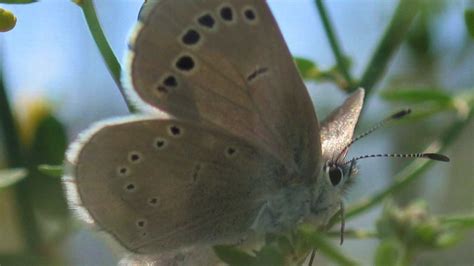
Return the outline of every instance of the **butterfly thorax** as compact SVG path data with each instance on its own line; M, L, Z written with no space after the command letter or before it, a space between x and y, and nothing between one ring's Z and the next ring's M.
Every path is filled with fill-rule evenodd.
M293 229L300 223L309 223L317 227L324 226L333 215L338 211L341 206L344 192L350 184L353 177L357 172L355 164L348 164L343 161L327 160L316 178L311 179L316 181L312 183L296 182L305 178L292 177L293 182L286 184L277 192L268 197L264 202L251 228L258 232L283 232Z
M299 223L303 221L310 213L311 205L311 198L313 197L314 189L303 184L299 184L283 188L278 192L273 195L264 203L251 228L259 233L266 232L281 232L289 230L295 227Z

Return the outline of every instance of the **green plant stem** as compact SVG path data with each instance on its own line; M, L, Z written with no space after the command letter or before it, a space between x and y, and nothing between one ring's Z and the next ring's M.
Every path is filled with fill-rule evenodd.
M414 251L407 247L404 247L403 249L402 256L400 260L400 266L408 266L413 265L413 260L415 253Z
M395 12L386 30L367 66L357 87L363 87L366 91L366 98L371 92L375 85L380 79L384 73L392 57L398 49L420 9L422 4L422 0L400 0Z
M323 254L329 258L333 260L339 265L359 265L353 259L349 257L345 254L341 252L341 250L332 244L327 238L320 234L311 230L304 229L304 227L300 229L300 233L303 240L307 243L313 248L317 248Z
M96 44L106 64L109 71L127 105L130 112L136 112L136 109L130 100L127 96L123 87L121 83L120 76L122 71L118 60L110 46L100 25L94 5L92 0L83 0L78 2L79 7L80 6L82 10L89 29Z
M446 224L450 224L456 226L466 228L474 228L474 214L470 214L472 215L463 215L453 216L455 215L443 216L439 217L439 219L442 223Z
M396 175L394 183L384 190L367 199L363 200L358 203L354 204L348 208L345 214L345 218L348 219L356 216L362 213L368 209L382 202L382 200L405 187L412 182L434 162L430 160L423 160L419 159L411 163ZM430 145L435 148L429 151L431 152L441 152L447 148L457 137L471 120L474 112L472 106L467 118L456 122L437 140Z
M342 52L340 48L339 43L336 37L330 20L325 7L322 0L316 0L316 6L323 24L323 26L329 41L331 47L337 62L338 68L341 73L344 77L347 83L345 88L342 88L348 91L352 91L356 89L353 85L352 78L347 68L347 64L345 62L345 57Z
M0 129L4 138L4 142L6 154L7 166L11 168L22 167L24 166L24 160L18 132L17 127L7 95L3 79L3 72L0 67ZM25 241L26 247L29 251L37 251L40 244L40 236L33 211L28 185L28 177L16 183L14 187L14 192L20 224L20 228L22 237Z

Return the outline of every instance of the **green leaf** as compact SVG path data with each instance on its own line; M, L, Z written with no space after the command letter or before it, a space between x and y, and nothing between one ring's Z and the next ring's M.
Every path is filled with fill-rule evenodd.
M279 249L273 245L265 245L262 249L257 252L256 251L257 261L257 265L265 265L284 266L285 264L285 259L283 255Z
M43 164L38 166L38 170L43 174L54 177L61 177L63 174L64 170L62 165L51 165Z
M304 79L312 79L316 76L314 75L320 72L319 71L315 63L311 60L299 57L294 57L294 60L299 71Z
M378 266L393 266L397 265L398 260L401 256L402 251L400 246L396 240L392 239L387 239L383 241L382 241L378 247L377 248L375 256L375 265Z
M65 128L61 121L60 121L53 115L47 115L39 122L34 135L30 155L30 161L34 163L34 165L41 164L61 164L64 158L64 154L67 147L67 138Z
M220 260L232 266L237 266L256 265L257 259L256 261L256 257L250 255L244 252L233 246L223 245L217 245L213 247L214 251Z
M446 248L451 247L459 242L462 238L461 232L458 233L454 232L446 232L437 237L437 238L434 244L435 244L435 247L442 248Z
M325 255L325 256L329 258L340 265L348 265L346 266L358 265L353 259L346 256L326 238L322 236L319 232L311 228L302 226L299 231L303 239L308 243L314 248Z
M284 254L291 254L295 252L294 248L288 238L284 236L280 236L276 241L279 248Z
M474 215L468 215L464 216L453 216L441 217L440 219L443 225L447 225L454 226L460 228L464 228L469 229L474 228Z
M23 179L28 175L28 171L26 169L22 168L15 168L13 169L6 169L0 170L0 189L8 187L14 184Z
M38 168L38 165L49 165L47 166L61 165L64 160L64 156L67 145L67 138L65 128L59 120L52 114L47 114L37 121L35 127L33 127L33 137L31 143L26 150L25 154L30 172L27 185L30 199L33 203L34 212L41 218L37 220L42 226L42 240L46 242L52 241L56 241L67 233L70 227L70 210L65 197L61 180L60 178L52 178ZM53 169L47 169L54 173ZM46 226L52 224L57 226Z
M0 3L9 4L28 4L37 2L39 0L0 0Z
M414 89L396 88L392 88L394 89L384 90L381 95L383 99L388 101L397 102L416 103L433 102L442 105L446 105L450 104L452 100L452 96L445 92L441 90L425 89Z
M474 38L474 9L466 9L464 15L466 26L470 36Z
M432 45L432 39L431 34L430 27L432 23L432 17L430 13L426 12L421 12L417 20L413 24L408 34L407 39L407 43L411 49L413 49L415 56L429 56L432 51L431 47Z

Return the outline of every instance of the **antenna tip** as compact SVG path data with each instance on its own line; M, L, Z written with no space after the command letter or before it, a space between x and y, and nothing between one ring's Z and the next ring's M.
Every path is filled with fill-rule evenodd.
M422 156L433 160L439 161L448 162L450 161L449 157L446 156L441 154L433 153L426 153Z
M411 109L409 108L405 109L404 109L392 115L391 118L395 119L399 119L411 113Z

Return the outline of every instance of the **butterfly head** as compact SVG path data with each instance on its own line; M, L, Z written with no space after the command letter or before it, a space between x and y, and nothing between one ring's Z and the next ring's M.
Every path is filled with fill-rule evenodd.
M311 213L317 217L323 217L326 221L339 210L341 210L342 220L344 215L343 204L343 196L353 182L354 178L358 171L357 165L357 161L368 158L385 157L408 158L422 158L439 161L449 162L449 158L444 155L436 153L378 154L372 154L355 157L349 160L345 160L348 151L353 143L367 136L390 121L396 120L402 118L411 113L411 109L405 109L393 114L381 121L365 132L352 139L353 131L361 108L359 107L356 114L353 114L352 119L348 119L344 112L340 112L341 108L354 107L350 97L343 105L331 115L329 119L322 123L321 129L323 157L326 161L323 165L322 170L316 183L314 196L311 206ZM344 124L339 120L341 116L350 122ZM337 132L333 135L331 132Z
M328 219L334 215L341 207L343 196L353 183L358 172L357 164L355 160L345 161L342 159L329 159L324 163L318 180L315 185L315 192L311 204L310 210L311 214L309 218L311 223L326 224Z
M330 186L334 188L339 190L344 191L349 187L358 171L357 164L355 160L353 160L347 163L343 161L330 160L325 163L322 170L325 180L328 184Z

